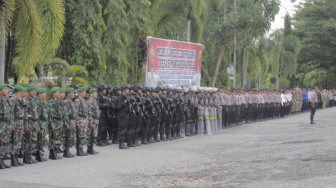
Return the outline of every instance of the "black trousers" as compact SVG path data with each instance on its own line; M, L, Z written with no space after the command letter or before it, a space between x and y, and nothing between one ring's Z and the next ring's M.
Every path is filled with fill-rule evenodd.
M314 107L312 107L311 110L310 118L311 122L313 122L315 113L316 112L316 108Z

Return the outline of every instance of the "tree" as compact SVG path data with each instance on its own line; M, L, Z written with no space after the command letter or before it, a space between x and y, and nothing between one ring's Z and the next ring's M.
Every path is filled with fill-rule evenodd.
M159 32L163 27L161 26L169 22L174 22L178 19L181 19L181 21L186 23L185 29L186 33L185 41L192 41L196 42L201 40L202 32L202 28L203 30L201 19L206 13L207 5L204 0L169 0L171 1L163 0L158 0L154 3L153 10L153 14L155 19L154 24Z
M294 17L294 26L293 33L300 41L302 48L298 56L298 74L293 81L296 85L308 86L312 83L317 84L313 86L324 87L336 87L336 83L334 76L336 73L336 52L335 54L336 44L335 40L336 32L336 15L333 13L336 8L336 1L330 0L310 0L301 3ZM307 82L308 79L312 82Z
M78 65L69 65L65 60L57 58L54 58L45 63L45 65L48 66L48 70L51 70L51 76L55 77L57 78L57 82L62 83L58 85L65 86L66 82L67 81L71 79L72 83L83 84L87 86L89 86L89 82L83 77L87 77L89 74L86 68L82 66Z
M36 77L35 67L40 63L54 56L55 52L58 47L63 34L64 8L62 0L35 0L37 1L29 0L24 1L18 0L8 0L1 4L0 3L1 15L0 20L6 20L2 22L0 32L1 46L3 47L4 43L8 42L7 47L11 48L6 51L16 53L6 53L16 57L15 58L7 57L6 58L14 62L18 83L26 83L29 77ZM4 50L2 47L0 53L1 66L5 65ZM1 71L0 77L3 79L4 75ZM15 45L12 44L13 40L15 41ZM6 38L7 33L10 37ZM5 27L3 23L6 23Z

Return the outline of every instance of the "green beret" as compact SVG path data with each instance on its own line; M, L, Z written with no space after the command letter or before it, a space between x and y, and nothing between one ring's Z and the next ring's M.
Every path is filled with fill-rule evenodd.
M55 87L51 89L50 92L52 93L56 92L60 90L60 87Z
M35 89L35 85L31 84L29 86L28 84L27 91L28 92L29 92Z
M25 87L24 86L22 91L25 92L27 91L27 88Z
M96 88L92 88L89 90L89 94L91 94L98 91L97 90Z
M67 87L69 88L66 88L65 92L68 93L74 92L74 88L70 87Z
M22 91L25 89L20 85L15 85L14 88L14 92L18 91Z
M6 87L7 87L7 84L3 83L4 84L0 84L0 90L1 90Z
M78 90L78 92L81 92L86 91L86 87L79 87Z
M46 89L44 88L42 88L38 87L37 89L36 87L36 92L39 93L46 93Z
M60 91L61 93L65 93L66 91L66 89L65 88L61 88Z

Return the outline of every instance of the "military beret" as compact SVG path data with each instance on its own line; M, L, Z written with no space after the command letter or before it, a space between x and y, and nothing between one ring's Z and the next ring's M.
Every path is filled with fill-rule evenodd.
M70 87L67 87L69 88L66 88L65 92L68 93L74 92L74 88Z
M46 93L46 89L44 88L42 88L38 87L37 89L36 87L36 92L39 93Z
M60 87L55 87L51 89L50 92L53 93L54 93L60 90Z
M24 86L22 91L25 92L27 91L27 88L25 87Z
M14 88L14 92L21 91L23 91L24 90L22 86L20 85L15 85Z
M89 90L89 94L91 94L98 91L97 90L96 88L92 88Z
M86 91L86 87L79 87L78 90L78 92L81 92Z
M29 92L35 89L35 85L31 84L29 86L28 84L27 91L28 92Z
M66 91L66 89L64 88L60 88L60 92L63 93L67 92Z
M7 84L3 83L4 84L0 84L0 90L1 90L6 87L7 87Z

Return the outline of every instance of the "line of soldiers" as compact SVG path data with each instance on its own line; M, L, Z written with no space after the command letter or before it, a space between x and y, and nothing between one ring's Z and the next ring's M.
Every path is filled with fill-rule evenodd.
M199 134L206 134L211 135L217 131L233 125L238 125L273 118L285 117L291 113L293 96L291 91L274 91L249 89L245 90L229 90L224 87L218 88L191 88L177 89L161 87L151 88L135 85L124 85L120 87L111 87L107 85L100 85L97 89L74 85L64 89L57 87L50 89L51 97L46 106L46 89L30 85L26 88L19 85L13 86L13 97L8 97L7 84L0 84L0 168L10 168L4 161L9 153L11 160L11 166L17 166L46 161L43 157L43 147L47 132L49 137L49 159L57 160L63 158L57 154L63 152L63 157L68 158L75 156L68 150L75 145L77 156L85 156L89 154L98 154L93 148L95 142L99 146L106 146L112 144L119 144L119 149L126 149L146 144L176 139ZM315 104L318 100L316 90L312 90L310 97L314 103L310 106L315 109ZM23 157L23 163L17 158ZM87 144L87 151L82 150ZM35 154L35 160L31 156Z
M50 90L51 98L45 105L46 95L46 89L29 85L26 89L20 85L13 86L13 93L12 97L8 97L8 89L6 84L0 84L0 169L20 166L46 161L47 159L43 158L43 147L46 140L46 134L49 133L49 141L48 145L49 151L49 159L55 160L63 158L56 153L63 153L63 157L68 158L74 157L69 149L76 144L77 156L86 156L89 154L97 154L93 147L99 121L100 112L98 104L96 100L97 96L97 91L94 87L88 90L88 96L86 95L87 89L84 87L77 88L78 95L75 99L75 89L70 87L65 89L55 87ZM8 154L10 155L11 165L6 164L4 160L8 158ZM84 152L83 147L86 143L88 152ZM22 163L18 158L23 157ZM31 156L35 154L35 159Z

